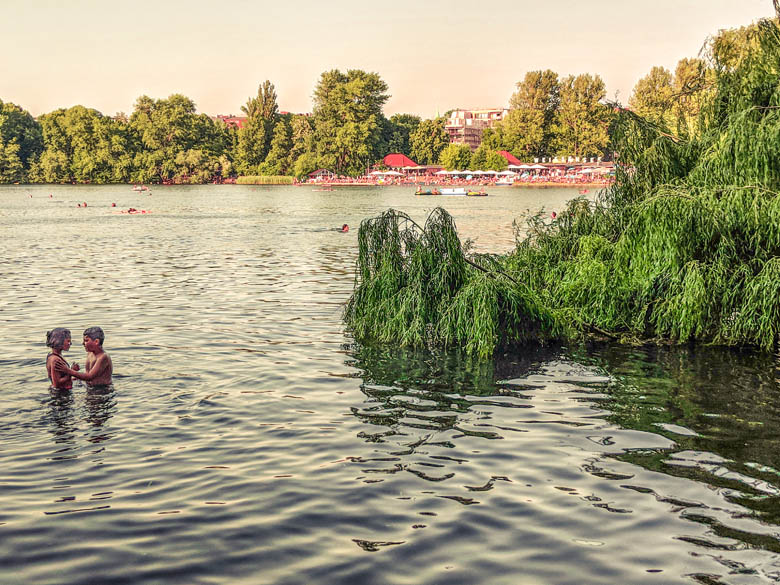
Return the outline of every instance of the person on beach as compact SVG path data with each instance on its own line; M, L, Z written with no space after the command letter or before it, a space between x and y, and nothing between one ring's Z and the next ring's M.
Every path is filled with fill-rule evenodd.
M53 350L47 355L46 362L47 373L53 389L64 390L70 390L72 387L72 374L69 372L75 372L79 369L78 364L73 363L73 369L69 368L68 364L62 356L62 352L70 350L71 342L71 334L69 330L65 328L56 328L47 332L46 345Z
M90 327L83 332L83 344L87 355L85 365L85 370L83 373L78 371L78 364L74 364L72 369L64 370L70 375L86 382L92 386L102 386L109 385L112 380L112 362L110 356L103 350L104 334L103 330L99 327Z

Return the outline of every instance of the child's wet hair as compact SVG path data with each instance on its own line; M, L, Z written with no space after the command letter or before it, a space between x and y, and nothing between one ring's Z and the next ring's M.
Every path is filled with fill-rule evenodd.
M62 349L66 340L71 338L71 333L69 329L63 328L56 328L47 332L46 345L54 349Z
M83 332L83 336L87 336L94 340L99 340L101 348L105 337L102 328L96 326L88 328Z

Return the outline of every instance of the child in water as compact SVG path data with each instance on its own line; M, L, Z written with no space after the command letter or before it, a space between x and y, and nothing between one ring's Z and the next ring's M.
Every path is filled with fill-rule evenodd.
M112 380L112 362L110 356L103 350L104 334L103 330L99 327L90 327L83 332L83 343L87 356L85 364L85 370L83 373L78 371L78 364L73 364L73 369L66 369L65 371L72 376L85 381L94 386L101 386L110 384Z
M73 369L69 368L67 363L62 356L62 351L68 351L71 345L71 334L69 330L65 328L56 328L47 332L46 345L52 349L52 352L47 355L46 362L46 367L48 376L54 389L67 390L72 389L72 376L71 372L76 372L79 368L77 364L73 364Z

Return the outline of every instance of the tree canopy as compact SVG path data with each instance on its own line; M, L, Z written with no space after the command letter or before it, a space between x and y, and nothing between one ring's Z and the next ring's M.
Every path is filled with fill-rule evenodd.
M387 84L375 73L369 73L359 70L350 70L344 73L338 70L331 70L322 74L314 93L314 114L317 151L320 166L330 169L339 174L361 175L380 154L379 148L383 118L383 106L389 97Z

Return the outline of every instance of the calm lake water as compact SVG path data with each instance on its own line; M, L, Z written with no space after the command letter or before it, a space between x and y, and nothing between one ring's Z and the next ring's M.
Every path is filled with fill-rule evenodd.
M311 188L219 186L154 188L152 195L133 193L129 187L0 186L0 318L5 343L0 358L0 584L407 584L412 585L753 584L780 583L780 359L772 354L711 348L639 348L610 345L519 349L483 363L459 354L357 346L344 329L340 314L352 288L359 221L393 206L423 221L434 204L445 206L478 250L504 252L513 245L512 221L528 209L560 209L573 190L495 189L488 198L413 197L411 186L314 192ZM71 393L51 394L45 372L45 331L59 325L72 329L75 344L65 358L83 363L80 333L91 325L102 325L115 370L114 387L96 392L76 382ZM152 211L142 216L116 213L131 206ZM332 231L345 222L353 228L347 234Z

